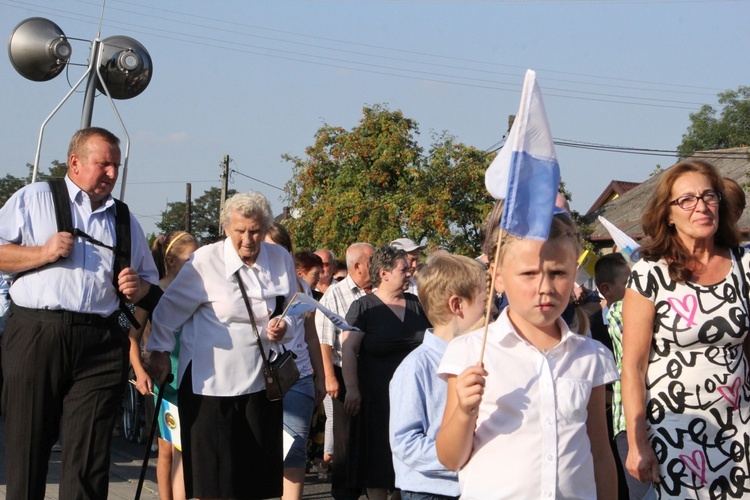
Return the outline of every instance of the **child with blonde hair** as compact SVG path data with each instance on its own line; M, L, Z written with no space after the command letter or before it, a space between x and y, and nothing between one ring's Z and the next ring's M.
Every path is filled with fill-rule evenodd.
M457 499L460 492L456 473L448 470L439 463L435 449L435 438L442 421L447 393L447 384L436 376L440 360L450 341L457 336L472 330L483 316L486 300L485 273L482 265L471 258L444 253L431 256L420 272L418 294L424 310L433 327L425 332L423 343L401 362L390 383L390 413L389 432L397 488L401 490L402 500L441 499Z
M505 292L509 305L489 327L483 360L481 356L484 335L481 329L456 339L449 345L437 373L448 381L448 395L442 426L437 437L437 453L441 463L451 470L459 470L462 499L511 498L559 498L600 499L616 497L616 470L607 435L605 405L605 385L619 378L612 356L599 342L570 331L560 316L567 305L575 280L580 243L575 224L567 214L557 213L553 218L548 239L540 241L503 234L497 270L492 265L489 272L497 272L496 285ZM497 250L495 246L489 256L491 263Z
M159 285L162 290L166 289L176 277L193 252L198 249L198 242L190 233L183 231L174 231L156 239L152 245L152 254L159 273ZM161 499L180 500L186 498L185 493L181 451L160 436L158 440L157 483ZM129 355L136 379L136 387L140 393L147 397L155 390L153 381L146 371L142 354L149 354L141 351L141 346L145 346L150 330L150 319L147 311L138 307L134 314L142 326L139 330L131 326ZM174 378L170 383L164 385L164 400L177 405L177 384L176 379L179 354L179 332L175 332L178 340L176 349L170 356ZM156 408L155 419L162 409ZM154 400L159 397L154 395Z

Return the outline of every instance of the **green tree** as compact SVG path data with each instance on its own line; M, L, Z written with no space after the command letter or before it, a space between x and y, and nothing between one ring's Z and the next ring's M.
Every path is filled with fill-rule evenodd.
M190 233L198 240L200 245L214 242L223 234L220 225L220 200L221 190L217 187L212 187L207 190L198 198L192 202L191 221ZM172 202L167 204L167 210L162 211L162 220L156 224L162 234L185 229L186 202ZM236 190L229 189L226 193L228 197L236 193Z
M653 177L660 174L664 171L664 168L659 164L657 164L654 169L649 175L649 177Z
M31 182L33 171L33 164L27 163L28 175L25 177L17 177L7 173L5 177L0 178L0 206L3 206L10 196L22 187ZM37 181L44 181L50 178L64 177L67 171L67 164L54 160L49 168L49 172L45 173L40 169L37 176Z
M474 256L479 252L481 241L480 227L483 219L490 211L494 202L487 192L484 183L484 175L494 156L485 152L458 142L454 137L444 132L433 136L433 142L428 155L418 170L414 187L405 192L407 207L412 207L409 211L409 232L417 242L424 238L433 246L442 248L455 253Z
M682 143L678 147L680 158L687 158L696 151L702 151L716 149L723 149L750 145L750 86L741 86L736 90L728 90L718 94L718 101L722 108L720 113L710 105L703 105L697 113L690 114L691 123L683 137Z
M297 248L329 248L341 255L347 246L356 241L365 241L379 245L404 236L419 242L426 240L431 247L440 246L452 251L475 254L479 248L478 227L492 204L484 188L483 173L491 159L476 149L459 144L447 134L438 135L426 156L415 138L419 135L418 124L398 110L392 112L384 104L363 108L363 116L358 125L348 131L340 127L325 125L316 132L314 144L308 147L304 158L285 155L285 159L294 165L292 178L287 184L287 199L295 217L285 222L293 236Z

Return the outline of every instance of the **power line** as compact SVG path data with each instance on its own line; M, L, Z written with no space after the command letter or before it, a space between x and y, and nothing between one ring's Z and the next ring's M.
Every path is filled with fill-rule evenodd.
M138 28L158 31L138 31L149 35L204 46L315 65L339 68L394 77L420 80L437 81L442 83L518 93L517 82L506 82L453 74L419 70L412 67L404 68L327 56L231 41L226 39L214 38L192 34L165 30L163 26L156 28L131 23L115 22L111 24ZM703 103L634 96L551 87L546 95L554 97L621 104L682 109L693 109ZM337 51L413 64L441 67L463 72L488 73L510 76L515 74L403 59L333 47L327 47L270 37L234 30L235 34L285 43L299 45L314 49ZM341 44L358 45L385 51L398 51L390 48L298 34L216 19L192 15L163 9L154 10L222 23L221 32L226 33L226 23L248 28L275 31L296 36L320 39ZM451 58L413 51L405 51L421 56L457 60L463 63L490 64L485 62ZM629 88L625 86L550 78L550 80L577 84ZM701 95L705 94L676 90L673 85L670 90L630 88L637 91L665 92ZM183 25L194 26L208 30L219 29L210 26L182 21L175 21L173 17L162 19ZM631 80L634 84L667 85L662 83ZM142 13L114 7L114 9L142 17ZM40 9L45 8L26 2L14 2L18 4L30 5ZM78 16L95 21L94 17L81 14ZM576 75L586 77L604 79L594 75ZM92 5L91 3L77 0L81 3ZM59 9L46 9L61 12ZM505 65L512 68L518 67Z
M244 31L228 30L226 24L247 28L273 32L294 36L340 44L363 47L391 52L398 52L434 58L454 60L463 63L471 63L511 68L524 71L525 67L516 66L459 58L452 58L439 55L347 41L308 35L286 31L271 29L259 26L182 13L171 10L148 6L144 6L154 10L167 13L168 17L163 17L151 15L149 17L200 28L219 31L223 34L230 33L249 37L302 46L403 62L442 67L465 71L471 71L517 77L518 73L511 73L426 62L422 60L404 59L340 48L316 45L249 33ZM617 78L616 82L627 81L634 83L653 85L668 85L674 88L666 89L637 89L659 92L679 93L714 97L718 89L711 89L715 94L710 94L687 91L675 90L673 84L666 84L634 80L626 80ZM634 88L622 85L586 82L556 78L546 78L551 81L629 89ZM221 26L217 28L203 24L183 21L177 21L173 18L175 14L221 23ZM143 13L120 8L114 7L112 9L135 15L141 15ZM685 85L676 85L680 87L699 89L709 88ZM614 79L610 77L598 77L594 75L576 75L605 79ZM82 0L76 0L80 3L96 5ZM557 72L540 69L539 71ZM572 75L576 73L566 73Z
M629 147L621 146L617 146L559 139L555 139L554 144L558 146L594 150L627 154L636 154L650 156L679 157L683 155L678 151L674 150ZM732 151L719 152L715 151L697 151L687 155L691 157L705 158L750 159L748 152Z
M502 67L525 71L527 67L441 55L393 47L386 47L372 44L368 44L293 32L233 21L185 13L142 4L138 6L167 13L170 17L164 18L169 21L174 21L174 15L179 14L187 17L222 23L219 28L207 27L211 29L217 29L224 33L227 25L231 25L253 29L334 43L414 55L423 56L439 59L458 61L464 63L473 63L496 67ZM713 92L720 92L722 89L685 84L663 83L615 77L567 72L539 68L539 71L570 75L580 77L586 77L623 82L686 88L709 90ZM76 0L77 2L92 5L99 5L81 0ZM530 0L522 0L518 3L525 3ZM280 40L289 43L296 43L291 41ZM723 0L707 0L708 1L725 1ZM605 3L610 3L610 0L605 0ZM460 0L463 4L466 0ZM697 0L701 2L706 0ZM197 26L206 27L201 25Z
M235 173L242 176L250 179L254 181L267 186L278 190L282 192L286 193L285 189L279 187L261 180L243 173L235 169L230 169L230 173ZM236 165L234 159L229 160Z

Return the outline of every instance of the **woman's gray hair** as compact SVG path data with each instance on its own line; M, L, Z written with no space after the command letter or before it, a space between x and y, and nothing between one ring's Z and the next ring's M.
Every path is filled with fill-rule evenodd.
M374 251L370 259L370 264L369 269L371 281L374 287L378 287L381 282L380 271L383 270L390 272L393 270L398 260L406 260L408 254L403 250L388 245L384 245Z
M222 227L226 228L230 221L232 212L247 217L256 217L263 227L264 231L268 229L274 222L274 218L270 204L266 197L260 193L251 191L247 193L238 193L227 199L221 213L221 221Z

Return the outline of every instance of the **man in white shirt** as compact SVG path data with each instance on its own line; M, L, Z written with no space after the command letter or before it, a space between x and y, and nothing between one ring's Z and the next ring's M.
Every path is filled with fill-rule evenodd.
M333 409L334 449L332 483L332 496L337 500L359 499L359 491L346 488L346 460L348 456L348 428L349 418L343 407L345 390L341 368L341 331L319 311L316 311L316 326L320 341L324 367L327 393L333 399ZM321 299L321 304L340 316L345 317L352 303L360 297L372 292L372 286L369 271L369 260L374 251L373 246L368 243L354 243L347 248L346 257L348 276L342 281L332 284Z
M140 225L130 213L131 263L115 277L116 214L119 209L111 195L118 177L120 162L119 139L105 129L89 128L78 131L72 138L68 153L68 170L62 188L69 205L73 233L58 230L50 184L42 182L32 183L17 191L0 210L0 272L17 275L10 288L11 314L4 334L3 367L5 378L2 395L8 468L7 498L44 498L47 466L52 447L60 436L65 445L62 454L62 472L59 489L61 498L107 498L111 437L127 377L129 343L127 333L117 324L121 296L130 303L141 299L158 279L157 270Z
M419 245L409 238L400 238L391 242L390 245L395 248L403 250L407 253L407 264L412 276L410 279L408 288L404 291L418 296L417 282L413 277L422 254L422 251L427 247L423 245Z
M336 263L335 256L330 250L322 249L317 249L314 253L320 257L323 263L323 266L320 274L313 294L318 301L332 284Z

